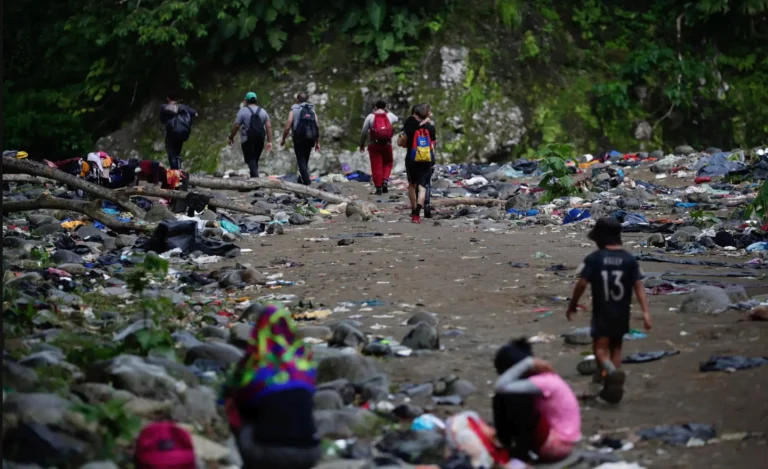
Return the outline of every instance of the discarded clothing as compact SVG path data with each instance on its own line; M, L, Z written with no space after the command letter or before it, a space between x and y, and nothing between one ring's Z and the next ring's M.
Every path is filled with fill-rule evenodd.
M700 372L721 371L725 371L729 369L743 370L758 367L768 363L768 358L760 357L728 356L711 356L709 360L700 364Z
M723 267L743 269L760 269L767 268L768 265L760 264L740 264L712 261L704 261L693 259L676 259L648 254L636 254L635 258L639 261L654 262L670 263L684 265L698 265L716 267Z
M590 211L585 209L583 210L574 208L569 210L564 217L563 224L567 224L587 219L591 217Z
M710 177L717 176L725 176L731 173L744 172L748 170L748 166L743 163L743 154L735 153L730 154L724 152L720 152L710 156L701 157L694 168L697 176L706 176Z
M452 449L468 455L471 460L471 468L490 468L496 464L503 465L509 462L510 457L507 451L496 444L493 437L495 433L491 427L484 422L476 412L466 411L454 415L446 421L446 436L448 443Z
M185 255L198 250L207 255L221 255L225 257L234 257L240 254L240 248L233 244L211 239L203 239L197 231L197 222L192 220L184 221L165 221L161 222L147 241L139 247L147 251L164 252L177 248L181 249Z
M638 436L645 440L652 440L657 439L671 445L684 445L691 439L699 439L704 441L708 441L716 436L716 431L713 426L707 424L697 423L690 423L682 425L661 425L639 431Z
M641 352L635 353L631 355L627 356L622 359L622 363L644 363L659 360L665 357L677 355L681 352L674 350L671 351L663 351Z

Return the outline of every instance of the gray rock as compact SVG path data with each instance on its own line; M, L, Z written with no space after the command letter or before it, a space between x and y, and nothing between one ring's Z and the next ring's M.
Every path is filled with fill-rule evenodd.
M536 201L535 196L531 195L522 194L518 194L508 199L505 205L505 209L508 210L512 208L525 211L531 209Z
M320 383L342 379L355 383L363 382L376 376L378 373L375 363L369 358L358 355L338 355L326 357L322 359L318 358L319 362L317 370L317 382Z
M351 214L353 215L348 216L347 220L350 222L360 222L364 221L364 220L363 216L358 213Z
M242 281L248 285L267 285L267 279L265 275L254 268L251 267L246 269L242 273Z
M19 360L19 364L31 368L36 368L46 366L56 366L62 363L65 359L64 355L59 351L44 350L26 356Z
M355 386L345 379L336 380L325 382L317 385L317 391L326 390L332 390L340 396L344 405L348 405L353 403L356 395Z
M249 339L253 328L250 324L242 323L238 323L230 328L230 332L231 338L230 340L233 345L244 348L246 347L248 339Z
M63 231L63 229L58 222L53 223L48 223L42 224L38 226L32 230L32 234L39 236L45 236L49 235Z
M592 344L592 340L589 327L580 328L574 329L564 334L564 340L566 344L575 345L587 345Z
M342 408L344 404L342 398L337 391L330 389L325 389L323 390L317 390L314 395L314 408L317 410L336 410Z
M451 395L457 395L464 398L477 392L477 388L470 382L462 379L459 379L449 384L447 389L446 394Z
M202 342L193 335L190 331L181 329L173 333L172 337L177 343L181 343L184 349L188 350L194 347L202 344Z
M435 314L421 311L416 313L409 318L407 322L408 325L416 325L422 322L430 326L435 327L438 325L438 320Z
M246 220L249 221L256 223L267 223L271 222L272 218L270 216L260 215L255 215L247 217L246 216Z
M219 273L218 284L220 288L234 288L242 286L243 282L243 271L235 270L227 270Z
M131 247L135 245L138 236L132 235L121 234L116 237L115 244L116 248L121 249L127 247Z
M37 284L42 281L42 277L39 273L35 272L28 272L18 277L12 278L4 283L7 286L12 286L26 282Z
M199 216L200 219L207 221L214 221L218 219L217 214L211 210L207 209L206 208Z
M305 225L310 223L310 220L308 220L302 215L297 213L293 213L289 218L289 223L292 225Z
M332 337L329 343L330 346L341 347L350 347L359 349L369 342L367 338L362 332L351 326L346 324L342 324L334 329Z
M82 239L91 238L102 239L108 236L108 235L92 225L85 225L80 227L76 231L77 235Z
M39 377L34 370L6 358L2 360L3 374L3 383L7 386L19 392L28 392L34 390L40 381Z
M345 212L347 217L351 217L354 215L360 215L363 221L367 221L371 219L373 215L370 206L359 200L355 200L347 204Z
M642 206L642 202L635 198L621 198L618 202L618 206L623 209L628 210L639 210Z
M396 456L412 464L439 464L443 460L445 453L445 439L441 431L429 431L397 430L385 433L376 446L379 451Z
M505 183L500 185L498 189L499 193L498 198L504 200L506 200L516 195L520 188L520 184Z
M226 242L233 242L237 240L238 238L236 234L229 232L224 232L221 236L222 240Z
M664 158L665 155L663 150L656 150L652 152L651 151L650 156L651 158L660 159Z
M206 387L189 388L183 393L181 403L173 409L172 416L173 420L193 423L204 426L208 426L220 419L216 405L216 394L210 389Z
M242 314L238 320L244 321L248 321L257 319L265 307L263 304L256 302L248 306L248 307Z
M430 396L434 394L435 390L433 383L425 383L423 384L407 387L401 390L404 394L411 398L420 397L425 397Z
M163 367L147 363L140 357L132 355L121 355L112 359L94 363L87 371L87 380L97 382L110 382L117 389L124 389L138 396L158 399L162 399L176 393L178 388L178 381L170 376Z
M332 331L341 326L346 324L355 328L359 328L363 327L363 323L359 321L351 319L344 319L340 320L331 322L324 325L332 330Z
M202 359L211 360L223 367L227 367L235 363L243 356L244 352L238 348L229 344L217 343L204 343L188 350L185 359L185 363L189 364L198 359Z
M4 419L8 418L5 423L36 423L44 425L56 425L62 423L66 414L72 406L73 403L56 394L38 393L10 393L5 396L3 407L3 415Z
M46 466L63 467L84 462L89 451L88 444L66 433L55 431L45 425L34 423L29 424L22 424L5 432L3 443L4 456L10 459L18 461L32 461Z
M331 339L333 335L332 331L329 327L323 326L300 326L296 332L297 338L303 339L304 338L314 338L327 341Z
M59 220L52 216L44 214L34 213L36 214L31 214L27 215L27 219L31 224L36 226L46 224L58 224Z
M654 233L649 237L647 241L647 245L650 246L662 248L666 246L666 241L662 233Z
M166 206L160 203L154 203L150 210L146 213L145 220L151 223L157 223L168 220L176 220L175 214L169 210Z
M385 343L377 342L372 342L364 346L362 350L363 355L366 355L379 357L388 356L392 354L392 349L390 345Z
M420 407L409 403L401 404L394 409L392 413L397 417L403 419L414 419L424 414L424 410Z
M386 399L389 395L389 386L390 384L388 376L384 374L380 374L359 384L362 389L362 396L365 401L378 401Z
M704 203L711 203L711 199L709 194L705 193L692 193L687 195L686 197L689 202Z
M696 152L695 151L693 147L686 145L681 145L677 147L676 147L674 151L675 155L683 155L687 156L692 154Z
M80 383L73 386L71 390L76 395L82 399L87 403L91 404L104 403L114 399L129 401L138 397L128 391L115 389L110 385L102 383Z
M64 264L68 263L79 264L84 264L83 258L79 255L71 251L62 249L58 249L51 257L51 261L56 264Z
M731 301L725 289L707 285L698 287L685 296L680 307L680 312L684 314L711 314L721 312L728 308Z
M225 341L229 340L231 335L230 331L221 327L214 326L210 325L206 325L200 329L199 333L204 337L209 338L217 338Z
M313 413L317 430L318 438L344 439L356 436L372 436L378 429L382 421L376 414L366 410L351 408L353 409L330 410L318 410Z
M188 386L193 387L199 385L199 379L189 368L182 364L162 356L149 356L144 359L144 361L149 364L163 367L170 376L178 380L184 381Z
M113 336L113 340L116 342L121 342L133 336L138 332L142 330L154 328L155 326L154 322L150 319L142 319L135 322Z
M423 349L430 350L436 350L440 348L438 331L433 327L423 322L421 322L409 331L402 341L402 345L415 350Z
M321 183L318 187L318 189L327 192L335 194L339 194L341 193L341 189L338 185L328 182L324 182L326 183Z

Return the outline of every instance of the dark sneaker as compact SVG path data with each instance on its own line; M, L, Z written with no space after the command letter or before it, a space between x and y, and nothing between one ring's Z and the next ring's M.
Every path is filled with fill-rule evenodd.
M611 404L617 404L622 400L624 389L623 389L626 376L622 370L618 370L606 375L604 379L603 388L599 394L602 399Z
M386 184L384 184L381 189L384 194L388 193L388 185Z
M424 206L424 218L428 218L428 219L432 218L431 209L431 207L430 206L426 206L425 208Z
M376 195L382 195L383 191L384 190L380 187L376 187L375 194Z

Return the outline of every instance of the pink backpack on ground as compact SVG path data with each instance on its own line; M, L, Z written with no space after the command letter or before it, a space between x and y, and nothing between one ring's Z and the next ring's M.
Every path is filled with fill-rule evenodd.
M148 425L142 430L137 439L134 457L136 469L196 469L196 460L191 438L188 432L171 422L156 422Z

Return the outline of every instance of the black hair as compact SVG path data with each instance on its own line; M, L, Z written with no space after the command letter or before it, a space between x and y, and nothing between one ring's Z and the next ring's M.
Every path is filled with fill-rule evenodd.
M425 116L427 116L428 117L430 112L432 111L431 106L427 103L423 103L419 105L424 108Z
M375 108L380 109L382 110L387 108L387 104L386 101L382 100L378 100L375 104Z
M598 220L593 228L588 234L588 238L597 244L598 248L602 249L609 245L623 245L621 238L622 226L618 220L612 217L606 217Z
M308 98L308 97L307 93L302 91L297 94L296 98L299 103L303 103L307 102Z
M246 100L247 104L248 103L254 104L258 102L258 100L257 98L254 98Z
M176 91L171 91L167 93L167 99L171 100L172 101L178 101L180 96L180 94Z
M494 361L494 365L498 374L501 374L525 358L533 356L532 348L528 339L523 337L524 338L514 339L507 344L501 347L497 352Z
M428 113L424 105L420 104L415 106L412 109L412 114L414 114L420 119L418 120L423 120L427 118L428 117Z

